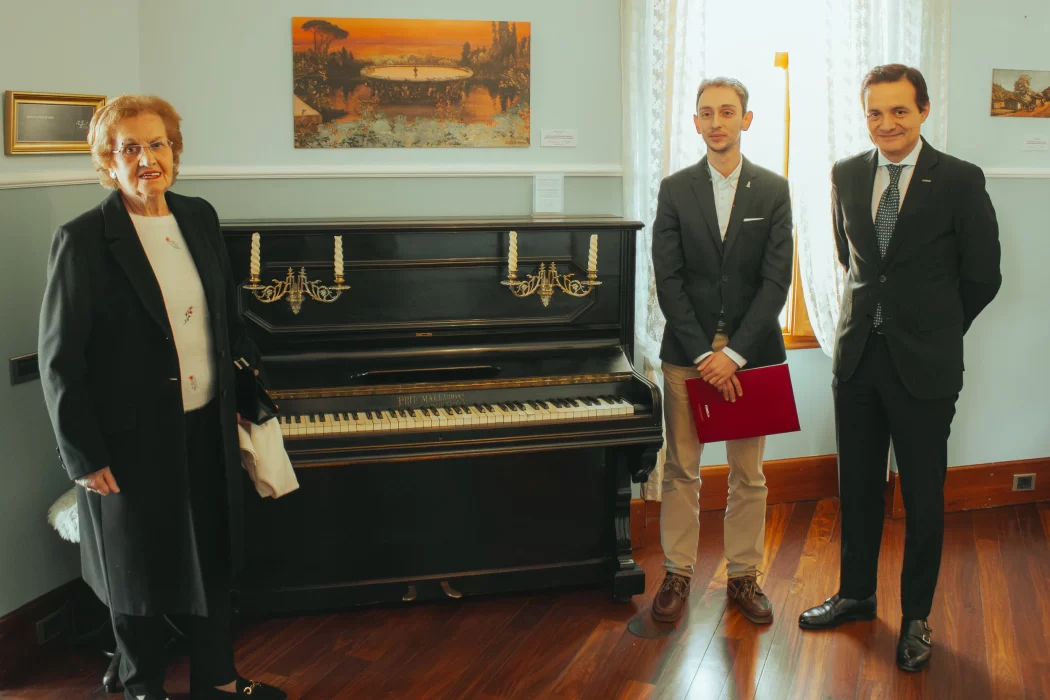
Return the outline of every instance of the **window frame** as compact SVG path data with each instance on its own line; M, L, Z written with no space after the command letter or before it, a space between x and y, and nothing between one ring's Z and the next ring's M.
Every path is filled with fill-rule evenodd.
M788 350L819 348L819 344L814 333L806 306L802 287L798 256L798 231L796 226L793 231L793 263L792 280L786 305L786 324L782 329L785 346ZM774 66L784 70L785 82L785 101L784 124L785 130L783 171L785 178L789 177L790 129L791 117L790 94L789 52L776 52L774 56Z
M810 321L802 287L798 256L798 240L796 229L794 239L793 272L791 285L786 305L787 309L786 324L782 329L786 349L790 350L819 348L819 343L816 338Z

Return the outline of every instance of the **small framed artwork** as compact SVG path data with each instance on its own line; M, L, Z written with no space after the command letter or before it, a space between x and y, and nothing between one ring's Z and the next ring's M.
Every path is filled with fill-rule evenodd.
M87 142L88 127L95 112L106 104L106 97L98 95L37 93L31 92L6 91L4 108L5 150L6 155L27 154L47 154L90 153L90 148Z
M1050 118L1050 70L1027 70L993 69L991 91L991 116L1039 118Z

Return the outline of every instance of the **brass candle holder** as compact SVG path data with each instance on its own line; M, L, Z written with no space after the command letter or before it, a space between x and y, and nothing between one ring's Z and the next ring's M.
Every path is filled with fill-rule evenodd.
M306 297L321 303L331 303L339 299L343 291L349 290L350 286L345 284L343 272L342 241L340 236L334 236L334 284L325 286L318 280L309 280L303 266L296 275L292 267L288 268L285 280L272 279L272 285L262 285L260 278L261 263L260 250L260 234L253 232L250 259L250 268L249 283L242 287L252 292L254 297L264 303L272 303L286 297L293 313L298 314Z
M558 275L555 262L541 263L536 275L529 274L525 280L518 280L517 271L517 234L512 230L509 234L508 277L500 283L508 287L514 296L521 298L537 293L544 307L548 306L555 289L576 297L584 297L591 293L594 287L602 284L597 278L597 234L591 234L588 261L587 281L574 279L574 273Z

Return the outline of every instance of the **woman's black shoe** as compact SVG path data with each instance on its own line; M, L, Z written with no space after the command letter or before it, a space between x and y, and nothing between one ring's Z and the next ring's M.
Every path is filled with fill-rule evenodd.
M251 698L251 700L286 700L287 694L275 687L267 684L242 678L238 678L236 682L236 693L220 690L216 688L208 688L203 690L191 689L191 697L195 700L230 700L234 698Z

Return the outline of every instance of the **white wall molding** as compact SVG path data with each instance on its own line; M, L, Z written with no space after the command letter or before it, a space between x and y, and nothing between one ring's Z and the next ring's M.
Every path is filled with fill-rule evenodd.
M993 167L989 168L983 168L986 178L991 179L1045 179L1050 178L1050 168L1010 168Z
M624 177L623 167L616 164L595 164L591 165L543 165L530 167L514 165L433 166L409 165L369 166L325 165L305 166L204 166L183 168L180 174L182 180L321 179L364 178L420 178L529 177L537 173L562 172L568 177ZM98 183L97 177L92 170L0 174L0 190L26 188L88 184ZM1050 179L1050 168L1013 168L991 167L983 169L987 179Z
M363 166L334 165L294 166L206 166L181 168L179 180L244 180L267 179L330 179L353 178L451 178L530 177L537 173L563 173L568 177L623 177L623 167L617 164L524 166L495 164L491 165L440 166L413 165ZM0 189L11 189L98 183L96 173L88 170L0 174Z

